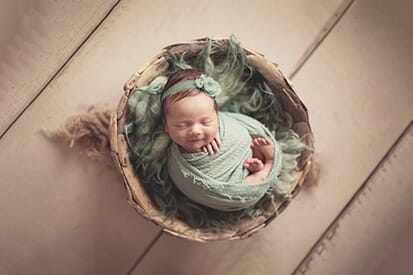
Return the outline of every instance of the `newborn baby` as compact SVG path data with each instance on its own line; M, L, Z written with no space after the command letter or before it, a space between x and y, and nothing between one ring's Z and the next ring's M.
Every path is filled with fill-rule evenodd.
M173 141L180 146L181 150L187 153L196 153L203 152L211 155L218 153L222 144L218 129L219 129L219 114L216 102L214 98L216 95L214 90L219 90L217 83L206 77L200 72L195 70L190 69L176 72L170 76L161 96L163 121L165 130ZM243 163L243 167L247 169L249 173L244 179L244 183L256 183L262 181L267 178L273 166L274 158L274 144L270 138L262 137L255 137L249 145L252 151L252 156ZM206 86L210 91L198 88L196 82L201 86ZM238 134L243 134L246 132L241 132Z

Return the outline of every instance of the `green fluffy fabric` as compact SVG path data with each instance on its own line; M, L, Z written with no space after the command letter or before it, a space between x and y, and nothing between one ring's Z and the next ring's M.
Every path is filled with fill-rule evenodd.
M291 128L291 119L282 109L275 91L271 91L261 75L254 70L248 63L246 55L239 43L231 39L227 49L223 50L221 45L211 40L194 59L185 53L178 56L169 56L169 70L163 75L157 77L147 86L138 88L131 96L128 103L132 119L125 127L130 149L130 158L140 179L144 184L149 196L166 218L170 217L179 218L194 228L205 227L216 229L222 229L237 224L241 218L258 216L263 213L265 205L273 201L275 197L281 195L273 188L269 188L263 198L255 204L245 209L231 212L225 212L213 209L194 202L182 194L173 183L168 173L167 164L168 159L166 154L172 143L168 135L164 132L160 109L160 92L166 83L168 75L175 71L186 68L195 68L217 80L220 84L223 92L217 99L219 110L235 113L240 113L255 118L267 127L281 146L282 154L281 168L278 177L280 185L287 189L296 181L297 158L306 147L299 137Z

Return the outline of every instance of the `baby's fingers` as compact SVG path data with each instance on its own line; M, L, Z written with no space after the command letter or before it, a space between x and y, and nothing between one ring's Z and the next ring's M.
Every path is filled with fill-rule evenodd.
M216 140L212 140L210 144L214 153L218 153L219 151L219 147L221 146Z
M212 155L214 152L212 147L211 144L207 144L209 145L206 145L202 147L201 148L202 152L207 153L210 155Z
M214 152L213 148L211 144L212 142L210 144L206 145L207 151L209 155L215 154L214 153Z
M217 135L214 140L215 140L218 147L218 148L222 146L222 142L219 135Z

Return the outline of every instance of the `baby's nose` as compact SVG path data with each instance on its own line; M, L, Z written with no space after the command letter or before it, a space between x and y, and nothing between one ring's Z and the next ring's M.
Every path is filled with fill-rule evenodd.
M189 133L192 135L195 135L196 136L201 134L201 130L200 127L196 126L195 126L191 128Z

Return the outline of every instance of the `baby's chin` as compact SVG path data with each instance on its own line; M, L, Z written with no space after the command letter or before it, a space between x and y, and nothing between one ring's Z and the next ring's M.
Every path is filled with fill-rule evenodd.
M181 148L183 148L183 150L187 153L195 153L202 152L201 148L203 147L194 147L182 146L181 144Z

